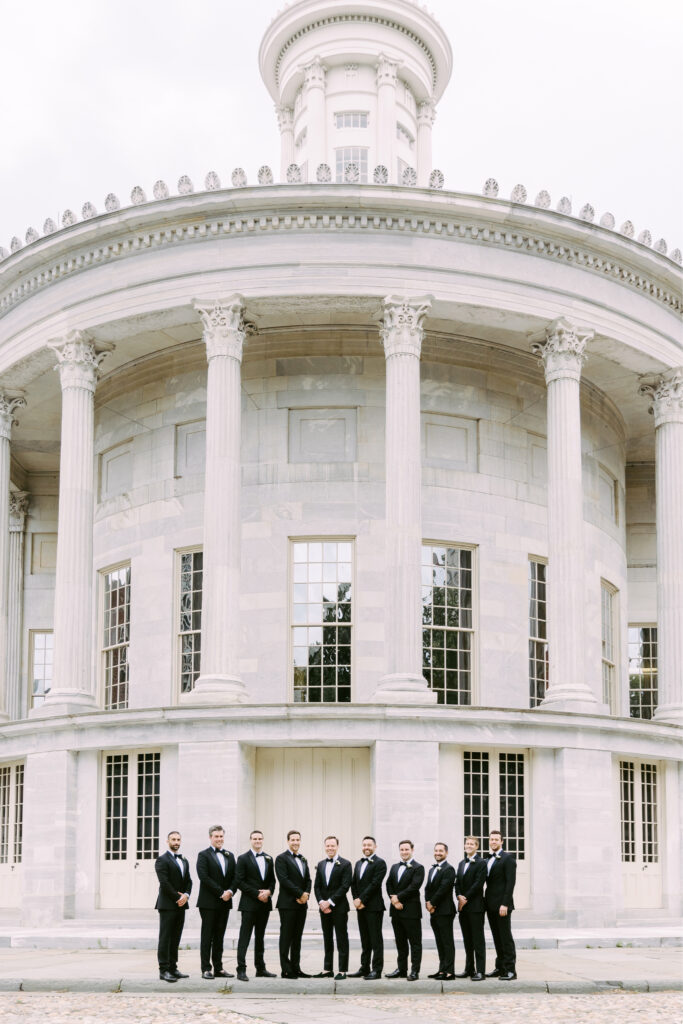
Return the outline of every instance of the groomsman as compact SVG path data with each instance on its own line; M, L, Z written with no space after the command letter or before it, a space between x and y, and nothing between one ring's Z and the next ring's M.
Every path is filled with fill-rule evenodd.
M516 878L516 860L512 855L503 850L503 838L500 831L492 830L489 837L490 854L487 861L487 878L485 896L486 912L496 951L495 969L488 973L486 977L497 977L501 980L513 980L517 978L516 969L516 951L511 929L511 914L514 908L513 895Z
M272 857L262 852L263 834L260 830L253 830L250 835L250 850L237 857L235 887L241 890L239 910L242 915L237 951L237 979L244 982L248 981L246 970L246 956L252 933L255 933L254 963L257 977L276 977L266 969L264 955L264 935L269 916L272 909L272 897L275 886L275 875Z
M324 943L324 968L314 977L341 980L347 979L349 952L348 925L349 907L347 893L351 885L352 877L351 863L338 855L339 840L333 836L327 836L324 841L326 857L317 864L314 886L314 892L319 907ZM339 971L335 977L333 970L334 956L334 939L336 935Z
M425 890L425 904L436 943L439 959L439 970L428 977L440 980L451 980L455 979L454 968L455 950L453 928L456 911L453 896L456 875L454 867L447 862L448 846L444 843L436 843L434 849L434 863L428 872Z
M370 836L365 836L362 841L362 856L355 864L351 888L354 905L356 909L361 942L361 958L360 969L350 977L361 977L367 980L375 980L382 977L384 951L382 929L383 916L386 908L382 895L382 883L387 871L386 862L376 854L376 840Z
M179 945L185 921L185 915L192 887L188 860L180 854L181 836L178 831L170 831L167 837L168 851L156 858L155 869L159 882L159 890L155 908L159 913L158 959L160 980L172 983L189 976L180 972L177 967Z
M465 839L465 857L457 867L455 891L458 902L458 913L465 949L466 961L464 971L456 975L457 978L470 977L474 981L484 980L485 976L484 902L483 890L486 879L486 863L478 853L479 841L474 837L470 836Z
M409 981L418 981L422 955L422 913L420 891L425 875L424 867L413 859L414 844L409 840L404 840L399 845L400 861L391 867L386 886L387 893L390 898L390 915L396 943L398 956L397 969L385 976L389 978L405 978ZM408 973L408 963L410 953L410 973Z
M222 960L225 934L235 888L234 882L236 867L234 854L223 849L225 831L221 825L214 825L209 830L210 846L198 854L196 868L200 884L197 905L201 918L200 953L202 978L209 980L215 977L232 978L233 975L224 970Z
M301 836L298 830L290 830L287 834L288 849L275 858L275 871L279 885L277 907L280 917L280 929L279 952L282 977L293 979L311 977L301 971L300 960L302 936L306 920L308 902L312 886L310 873L307 861L299 852L301 841Z

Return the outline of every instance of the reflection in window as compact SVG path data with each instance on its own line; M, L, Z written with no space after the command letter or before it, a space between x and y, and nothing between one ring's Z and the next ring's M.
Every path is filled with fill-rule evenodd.
M53 643L54 639L52 631L36 631L30 633L31 694L31 707L37 707L43 703L46 695L51 690L53 666Z
M191 691L200 673L203 570L203 551L183 552L180 557L180 598L178 640L180 664L180 689L183 694Z
M130 566L125 566L104 574L104 630L103 645L104 667L104 705L106 710L124 709L128 707L128 686L129 674L128 651L130 636L130 591L131 573Z
M529 565L529 672L530 708L537 707L545 697L548 686L548 655L546 593L547 564L536 560L530 560Z
M657 635L657 626L629 626L628 635L629 683L630 718L652 719L658 704Z
M345 179L345 171L348 164L352 163L358 166L360 174L360 183L368 183L368 149L360 147L344 147L336 150L335 153L336 163L335 167L336 183L343 183Z
M430 687L436 692L438 703L471 705L473 645L472 553L470 549L431 545L422 545L422 613L423 635L423 673Z

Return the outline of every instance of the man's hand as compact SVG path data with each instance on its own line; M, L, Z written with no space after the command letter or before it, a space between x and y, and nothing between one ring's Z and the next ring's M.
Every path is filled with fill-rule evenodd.
M331 908L329 900L324 900L319 902L319 908L322 913L331 913Z
M464 895L459 895L458 898L458 908L460 912L465 905L466 905L467 901L466 897L462 896Z
M435 909L433 905L432 905L430 901L426 901L425 906L429 913L433 913Z
M221 897L222 900L227 902L228 901L232 898L233 894L231 890L227 890L225 891L224 891Z
M394 906L397 910L401 910L405 907L404 906L400 901L396 900L395 904L394 902Z
M499 909L499 916L503 917L507 916L508 912L508 908L506 906L502 905L501 905Z
M309 897L309 893L305 891L299 899L299 903L300 902L305 905L308 901Z
M353 901L355 909L363 909L364 905L360 899L361 898L357 898Z
M271 895L270 890L264 890L259 890L258 897L259 901L264 902L264 903L269 901Z
M176 902L179 907L183 907L188 901L188 895L178 892L179 898Z
M397 906L398 902L398 898L396 894L395 894L391 896L390 901L394 906Z

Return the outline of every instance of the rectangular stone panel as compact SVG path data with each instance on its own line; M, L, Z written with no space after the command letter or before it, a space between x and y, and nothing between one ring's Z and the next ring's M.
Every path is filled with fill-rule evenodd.
M204 419L177 425L175 437L175 477L204 473L205 469L206 443L206 428Z
M422 456L425 465L459 470L476 473L478 466L478 450L477 421L473 419L427 413L422 416Z
M352 462L356 460L357 440L356 409L289 409L289 463L321 463Z
M530 482L543 483L547 482L547 440L545 437L529 432L527 436L527 445L529 476Z
M132 488L133 476L133 464L132 441L128 440L102 453L100 457L100 501L104 501L128 491Z
M57 533L33 533L31 536L31 573L36 574L54 572L56 568Z

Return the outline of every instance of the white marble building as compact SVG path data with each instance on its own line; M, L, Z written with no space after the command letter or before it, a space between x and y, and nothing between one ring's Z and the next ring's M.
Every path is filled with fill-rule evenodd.
M405 0L330 0L297 0L275 18L261 43L260 71L277 107L282 140L280 183L266 166L253 186L238 168L228 189L211 173L200 190L181 178L176 195L158 181L152 199L136 188L127 204L110 195L101 214L89 205L0 252L0 810L0 902L30 924L153 906L155 855L169 828L180 828L189 856L203 845L208 824L223 821L231 848L245 848L250 827L264 828L267 848L277 853L288 827L301 828L308 857L317 857L323 835L334 831L351 857L368 829L388 854L408 834L425 860L437 839L459 852L464 834L500 826L520 863L519 906L535 919L601 927L629 918L672 918L681 914L683 659L683 367L680 254L587 207L574 216L566 198L553 210L546 192L531 202L520 185L507 200L489 180L480 196L448 191L431 162L431 128L452 64L449 42L429 13Z

